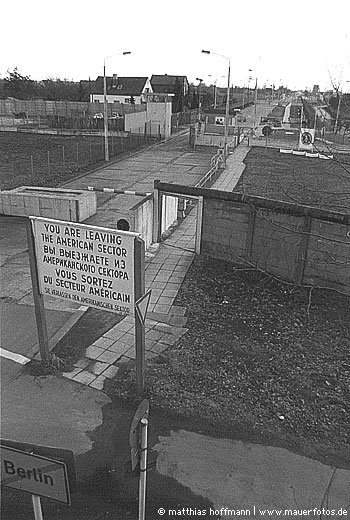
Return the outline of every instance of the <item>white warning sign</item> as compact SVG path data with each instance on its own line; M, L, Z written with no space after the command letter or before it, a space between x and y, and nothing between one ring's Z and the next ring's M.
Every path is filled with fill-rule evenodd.
M299 143L299 150L301 150L312 151L315 137L315 130L313 129L303 128L300 130Z
M62 299L68 299L87 306L103 309L120 314L126 315L134 313L134 248L135 238L140 236L135 233L74 223L35 217L30 217L33 229L40 291L42 295L48 295Z

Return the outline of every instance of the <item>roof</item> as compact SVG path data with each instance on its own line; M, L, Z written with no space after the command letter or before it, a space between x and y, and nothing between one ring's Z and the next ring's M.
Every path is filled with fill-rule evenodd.
M170 75L164 74L166 75L152 75L150 82L155 93L174 93L174 89L177 79L181 83L188 84L187 76L174 75Z
M107 93L111 95L130 96L140 96L142 93L148 78L146 77L111 77L106 77L107 89ZM95 82L93 89L93 93L98 94L103 93L103 76L98 76Z

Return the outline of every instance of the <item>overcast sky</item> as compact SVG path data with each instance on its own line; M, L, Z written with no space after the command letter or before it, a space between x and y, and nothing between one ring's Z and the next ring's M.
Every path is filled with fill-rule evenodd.
M18 0L4 2L1 9L1 28L0 77L5 77L8 71L17 66L21 74L30 76L34 80L57 78L70 80L93 79L103 74L104 58L127 50L133 53L128 56L115 56L106 60L106 75L149 76L153 74L186 75L190 82L196 83L196 78L202 78L208 85L216 81L221 87L227 84L227 60L218 56L200 54L203 48L231 59L231 85L247 85L251 75L250 86L254 85L257 77L259 86L275 84L297 89L311 88L317 83L323 91L331 87L331 77L346 92L350 92L350 0L296 0L292 1L280 0L176 0L131 0L127 1L115 0L96 1L84 0Z

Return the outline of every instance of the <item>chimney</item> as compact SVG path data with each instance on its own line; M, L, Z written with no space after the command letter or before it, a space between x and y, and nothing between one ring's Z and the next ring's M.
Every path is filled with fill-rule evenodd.
M117 74L113 74L113 76L112 87L116 88L118 83L118 76Z

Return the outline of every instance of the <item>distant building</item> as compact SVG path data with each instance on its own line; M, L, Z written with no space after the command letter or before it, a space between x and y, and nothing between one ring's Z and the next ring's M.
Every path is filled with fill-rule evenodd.
M185 96L188 94L189 84L186 76L180 76L170 75L164 74L166 75L152 75L150 82L154 93L165 94L172 94L176 95L177 91L180 85L182 95Z
M139 104L146 103L148 95L153 92L152 85L147 77L118 77L117 75L113 75L113 77L106 77L106 82L107 86L106 90L108 103L116 103L129 104L127 103ZM104 102L104 80L103 76L99 76L93 84L92 91L90 95L90 101L102 103Z
M181 112L184 108L188 106L189 83L186 76L180 76L170 75L164 74L166 75L152 75L151 79L151 83L152 87L154 93L162 95L172 95L172 109L173 113Z

